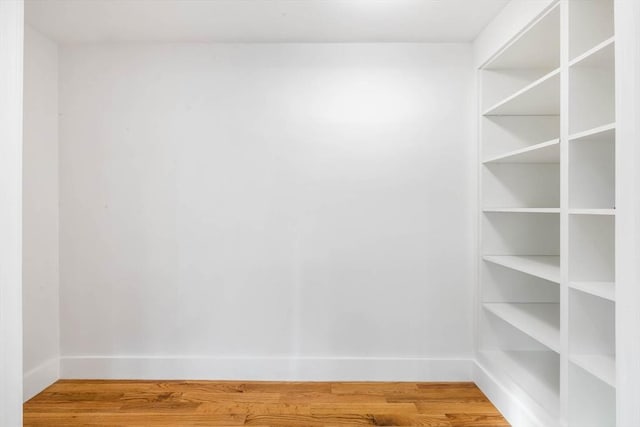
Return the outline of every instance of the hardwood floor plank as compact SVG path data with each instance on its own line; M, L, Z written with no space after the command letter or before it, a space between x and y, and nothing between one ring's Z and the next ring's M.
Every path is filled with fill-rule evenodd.
M412 415L396 414L383 414L381 415L375 415L374 418L376 425L381 426L410 426L433 427L453 427L446 415L434 415L416 414Z
M144 414L103 414L64 416L59 415L55 417L33 419L31 416L25 416L23 426L71 427L86 426L96 427L115 426L147 427L151 426L158 427L201 426L240 426L245 425L245 415L226 415L222 416L196 415L183 414L179 415L163 414Z
M311 404L311 413L314 415L339 414L357 414L361 413L374 414L391 414L395 413L406 414L418 413L416 406L412 403L359 403L346 402L342 403L329 403Z
M459 414L447 414L447 415L452 427L509 427L509 425L501 415L490 414L481 415Z
M203 402L226 402L231 401L235 402L258 403L276 403L280 401L281 397L280 393L249 392L237 393L211 393L199 391L186 391L182 393L183 398L189 401L205 403Z
M197 413L206 414L253 414L276 415L280 414L289 415L311 415L311 406L302 404L280 403L267 403L263 404L240 402L207 402L200 404L196 411Z
M203 381L148 381L62 380L57 382L24 404L24 425L36 427L122 426L169 427L250 425L267 427L364 426L368 425L450 427L503 427L509 425L477 387L471 383L339 382L291 382Z
M352 394L347 396L339 394L327 393L282 393L280 396L280 402L292 403L309 404L334 403L350 402L357 403L388 403L383 394L373 395L375 394Z
M332 384L328 382L287 382L286 384L281 382L249 382L244 384L243 388L245 392L273 392L282 393L285 389L287 393L331 393L332 389Z
M495 414L496 410L492 403L487 399L483 401L452 402L447 400L429 401L419 401L415 402L418 412L423 413L456 413L479 414Z
M85 391L79 392L75 391L70 393L60 392L53 392L45 391L39 394L32 400L36 402L41 401L50 403L54 402L59 403L90 402L95 402L99 401L108 402L120 401L125 394L121 392L103 392L95 390L91 392Z
M400 382L345 382L343 383L336 383L332 384L331 389L332 393L337 394L362 394L366 395L373 394L383 394L393 392L399 393L406 392L417 392L418 388L416 383Z
M25 403L25 414L35 414L39 413L44 414L69 413L67 414L82 413L118 413L122 405L118 400L113 402L84 402L80 404L76 402L71 403L67 402L59 403L39 403L29 402L28 407Z
M246 417L245 425L268 425L286 427L309 427L333 425L346 426L352 426L375 425L375 420L373 416L368 414L321 415L286 415L282 414L278 415L259 415L251 414Z

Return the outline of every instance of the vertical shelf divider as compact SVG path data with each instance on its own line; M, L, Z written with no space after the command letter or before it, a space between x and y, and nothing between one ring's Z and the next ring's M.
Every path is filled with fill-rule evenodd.
M562 83L561 153L562 160L562 224L563 254L561 258L562 316L562 392L563 422L569 427L612 427L616 426L615 341L615 318L616 304L615 291L586 293L569 289L572 281L583 281L589 286L602 282L615 289L616 285L615 265L616 181L616 164L615 53L614 0L561 0L565 11L562 21L563 30L562 65L564 76ZM597 215L603 211L610 211L608 215Z
M560 41L561 63L560 106L560 195L560 245L561 249L560 262L560 344L561 348L560 355L560 410L562 422L566 423L569 418L569 333L568 329L569 321L569 273L568 269L569 263L569 168L569 65L570 49L569 42L570 38L569 29L569 0L561 0Z

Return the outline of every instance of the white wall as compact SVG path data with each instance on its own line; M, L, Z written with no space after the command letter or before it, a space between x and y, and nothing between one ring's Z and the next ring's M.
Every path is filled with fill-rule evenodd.
M68 46L60 49L60 222L62 376L317 378L354 376L398 379L404 358L419 359L423 379L437 378L428 359L472 358L474 180L473 171L473 85L472 54L470 45L368 44L282 45L118 45ZM391 365L372 364L371 370L357 370L369 357ZM220 359L216 362L184 362L183 357ZM466 377L468 373L448 373L436 368L445 378ZM311 371L300 357L313 359ZM344 360L356 363L347 370Z
M58 201L58 64L56 44L29 27L25 27L24 83L23 197L23 340L24 398L28 399L58 378L60 349L59 318Z
M22 127L23 37L24 5L21 0L15 1L0 1L0 426L15 427L22 425L22 329L21 236L22 193L21 189L22 173Z

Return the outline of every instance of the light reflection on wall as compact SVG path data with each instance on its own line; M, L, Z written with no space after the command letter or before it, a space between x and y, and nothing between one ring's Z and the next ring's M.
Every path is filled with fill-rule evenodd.
M309 115L308 119L328 124L368 126L375 129L396 124L413 122L428 114L430 100L421 93L415 91L416 85L408 79L406 71L402 73L389 69L352 68L350 69L332 70L315 78L314 86L323 88L301 96L299 100L306 104L305 108L295 109Z

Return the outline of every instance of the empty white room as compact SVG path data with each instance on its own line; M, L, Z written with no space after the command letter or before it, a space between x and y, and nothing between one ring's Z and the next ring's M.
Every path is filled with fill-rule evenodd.
M640 0L0 0L0 426L229 426L640 427Z

